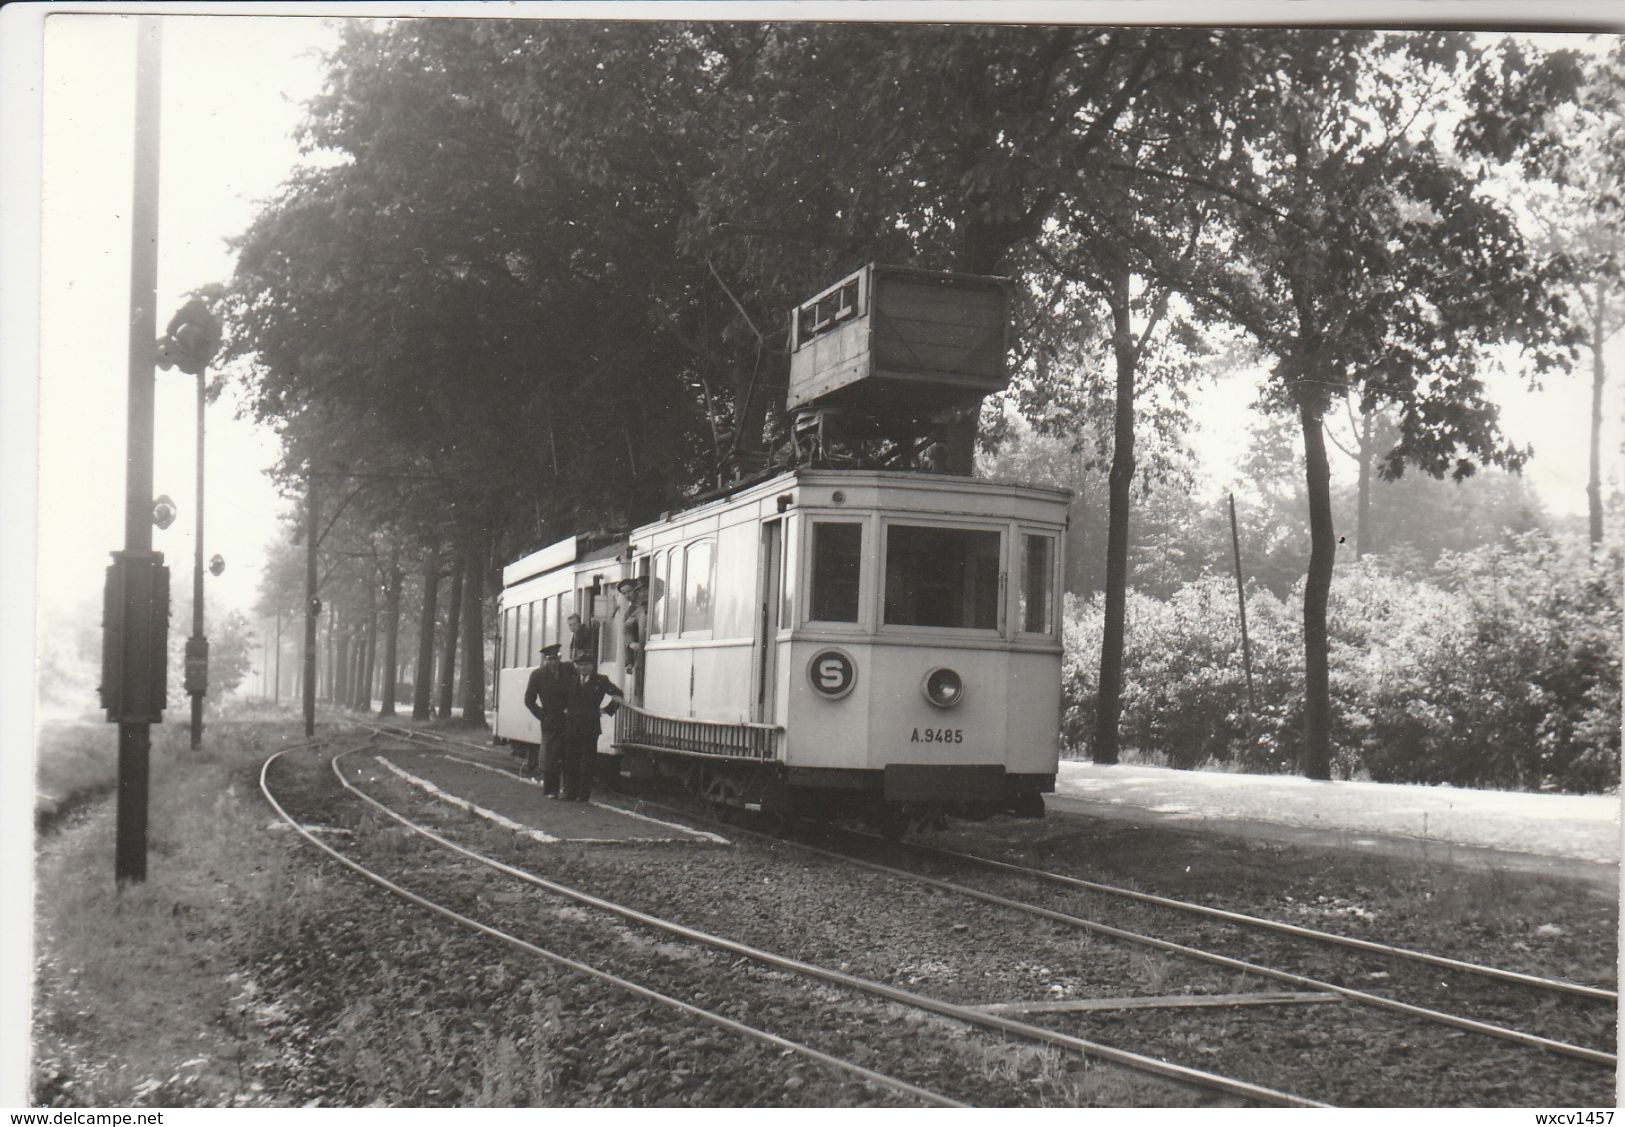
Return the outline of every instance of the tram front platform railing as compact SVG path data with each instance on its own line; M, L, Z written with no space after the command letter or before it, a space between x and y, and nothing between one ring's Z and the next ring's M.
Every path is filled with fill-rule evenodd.
M746 722L725 722L669 717L621 702L615 716L614 743L618 746L697 756L756 761L773 761L781 759L784 729L780 726Z

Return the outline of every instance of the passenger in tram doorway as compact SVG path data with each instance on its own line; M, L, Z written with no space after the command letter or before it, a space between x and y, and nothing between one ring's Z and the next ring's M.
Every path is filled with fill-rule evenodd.
M623 636L625 649L624 660L625 669L628 674L641 673L643 644L645 634L646 604L644 581L630 577L617 583L617 591L624 604Z
M562 669L560 661L560 644L550 644L541 649L541 665L532 672L527 683L524 700L526 708L540 721L540 746L527 746L525 767L528 775L535 777L538 770L538 753L544 795L553 798L559 797L566 733L566 706L572 674Z
M613 715L618 710L623 691L596 671L596 660L584 655L574 662L576 674L568 686L566 702L566 734L561 797L568 801L587 801L591 794L600 726L600 710L606 695L615 698L601 714Z
M584 656L592 659L595 665L597 660L597 627L584 624L579 615L572 613L566 621L570 639L570 659L573 664Z

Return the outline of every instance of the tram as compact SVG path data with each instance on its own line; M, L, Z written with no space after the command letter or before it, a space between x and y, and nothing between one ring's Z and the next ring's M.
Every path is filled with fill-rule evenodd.
M566 616L575 612L596 629L600 670L622 688L627 702L600 740L600 762L626 777L668 776L722 805L820 816L850 812L880 824L934 814L1039 816L1056 777L1061 705L1061 574L1069 491L922 468L843 464L831 454L833 417L875 417L873 405L909 401L940 418L945 404L961 413L1003 377L1003 325L990 315L967 317L955 299L969 292L974 304L1005 300L996 280L870 266L793 312L791 406L803 408L794 428L809 444L801 463L734 484L628 533L570 537L504 568L496 735L511 742L537 743L540 727L523 706L524 686L542 646L564 640ZM940 342L945 318L961 338L922 379L918 341L906 350L913 367L897 378L882 339L920 308L907 331ZM854 341L827 340L829 325L846 328ZM930 430L916 414L905 421L911 434Z

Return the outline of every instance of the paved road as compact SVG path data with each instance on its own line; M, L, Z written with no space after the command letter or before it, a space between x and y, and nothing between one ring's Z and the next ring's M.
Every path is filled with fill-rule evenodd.
M1053 810L1150 822L1180 823L1208 831L1401 854L1459 863L1497 866L1569 875L1618 888L1621 847L1621 802L1619 797L1530 794L1355 782L1315 782L1303 778L1185 771L1134 765L1099 766L1091 763L1066 761L1061 764Z

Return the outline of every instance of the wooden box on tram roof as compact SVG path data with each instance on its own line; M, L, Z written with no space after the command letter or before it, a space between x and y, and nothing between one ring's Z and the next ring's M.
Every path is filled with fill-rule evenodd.
M968 406L1009 386L1006 368L1009 284L1006 279L870 264L823 291L791 312L791 353L787 408L791 410L815 404L855 409L873 417L915 416L942 409Z

